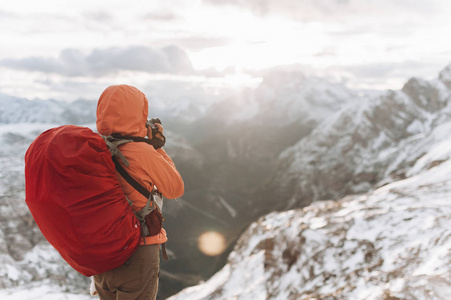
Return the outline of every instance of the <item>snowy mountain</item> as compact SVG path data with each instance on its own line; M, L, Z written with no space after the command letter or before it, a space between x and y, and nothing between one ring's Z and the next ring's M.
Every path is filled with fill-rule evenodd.
M302 210L270 214L252 225L241 237L228 259L228 264L206 283L187 289L172 299L426 299L448 299L451 294L449 287L451 271L449 267L451 243L450 208L451 170L449 133L451 129L450 92L448 85L450 67L446 67L437 80L429 82L419 79L410 79L401 91L390 91L377 97L359 98L324 118L311 132L280 154L278 169L265 192L273 198L259 198L258 206L264 206L267 200L273 209L299 207L315 200L334 199L336 201L318 202ZM361 193L356 196L341 197Z
M0 124L31 123L69 124L85 124L95 122L95 115L97 102L88 100L79 100L72 102L68 102L52 100L38 100L40 99L31 100L0 94Z
M162 116L168 143L166 148L174 160L185 181L185 195L179 201L165 201L165 227L169 235L168 249L172 257L171 262L163 262L159 298L164 298L208 278L222 268L207 284L182 292L182 299L197 289L204 299L230 299L233 287L243 295L274 299L287 299L310 295L322 299L335 298L324 295L340 292L333 287L343 287L341 299L366 299L355 294L365 286L357 282L356 275L366 273L368 289L386 293L385 299L411 299L402 290L413 289L406 287L422 284L423 274L411 281L408 272L426 262L423 258L411 263L396 276L389 267L394 262L387 252L408 253L411 245L418 245L420 239L429 244L417 251L419 256L442 255L437 244L449 248L449 226L443 221L450 210L446 203L448 180L446 170L450 153L447 133L451 130L450 82L451 64L441 72L437 80L410 79L401 91L391 91L375 96L366 96L320 78L308 77L296 71L277 69L267 73L260 86L220 100L216 94L207 105L206 94L201 91L203 107L186 103L169 114L166 108L155 106L152 116ZM55 101L29 100L0 95L0 246L0 299L27 299L26 288L42 298L68 299L87 294L88 280L71 269L47 243L38 230L24 202L23 156L31 141L44 129L63 124L85 124L94 129L96 101L81 100L70 103ZM216 257L205 256L197 247L197 239L206 229L218 231L226 237L227 251ZM430 227L420 227L425 221L435 223L444 236L442 242ZM385 265L373 258L363 258L371 247L365 238L375 246L372 251L383 258ZM437 262L430 262L438 283L443 279L443 268L434 269ZM393 226L409 232L416 232L416 237L393 231ZM376 275L387 274L384 289ZM254 262L259 269L257 278L251 271ZM301 209L314 201L327 199L335 201L318 202ZM157 90L157 98L165 97L163 90ZM315 260L307 254L317 250ZM330 269L320 269L330 260ZM372 226L362 234L356 230ZM272 211L293 209L282 214ZM321 279L328 284L322 290ZM420 182L429 182L424 188Z
M226 266L205 283L189 288L174 296L170 300L222 299L278 299L282 300L315 299L451 299L451 159L451 141L450 137L434 145L410 170L412 177L386 185L366 194L349 196L337 201L319 201L305 208L266 215L250 226L241 236L229 258ZM448 133L451 128L451 122L446 127L442 127L436 135ZM434 166L434 162L447 158L442 164Z
M337 199L348 194L365 192L375 185L399 179L405 178L407 171L416 160L429 150L431 146L442 139L444 135L433 134L433 130L451 120L451 92L442 80L435 80L430 82L419 79L410 79L400 91L390 91L376 98L361 99L359 105L348 105L344 107L331 118L326 119L314 129L312 133L281 153L279 167L274 178L274 190L285 196L287 208L296 207L307 199L312 201L324 199Z
M205 117L223 121L228 125L233 127L236 123L240 124L248 122L269 127L284 127L296 124L315 124L332 115L345 104L355 103L359 101L358 93L348 89L343 84L333 83L323 78L312 76L307 76L298 70L287 70L283 68L276 68L264 73L262 83L254 90L247 89L240 94L216 103L209 108Z

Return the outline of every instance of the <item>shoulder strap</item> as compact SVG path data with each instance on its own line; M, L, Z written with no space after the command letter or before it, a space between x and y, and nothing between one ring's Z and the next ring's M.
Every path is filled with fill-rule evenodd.
M150 192L130 175L120 164L117 159L116 156L112 156L112 159L115 165L116 169L119 173L131 186L148 199L147 203L143 208L136 212L134 212L140 221L141 222L145 222L145 217L154 210L156 209L160 210L156 203L153 199L151 192ZM148 233L146 227L141 224L142 226L144 241L146 236Z
M161 210L158 205L154 199L152 192L151 192L142 185L127 172L122 166L114 155L112 157L116 169L123 178L135 189L141 194L148 199L147 204L140 210L135 213L142 221L146 215L150 213L155 209Z
M114 133L112 136L113 138L123 140L131 140L135 142L143 142L153 146L156 149L160 148L164 146L166 141L166 137L163 135L162 134L163 139L164 140L162 140L158 138L149 139L147 138L135 136L126 136Z
M116 169L123 178L134 188L145 197L149 198L151 194L147 189L138 182L124 169L117 159L113 154L112 159L115 165Z
M117 156L123 161L126 166L130 166L128 161L119 150L118 147L123 144L129 143L134 141L130 139L117 139L111 136L102 136L102 137L106 143L108 148L110 151L112 155L112 157L116 157Z
M128 168L129 163L122 153L118 149L120 145L122 145L126 143L133 142L135 137L125 137L114 134L110 136L102 136L106 143L112 155L112 159L115 165L116 169L123 178L134 188L145 197L149 198L151 194L148 190L133 178L122 166L119 162L117 158L118 156ZM144 139L143 137L139 139Z
M152 201L152 194L143 186L130 175L122 166L117 159L116 156L118 156L122 159L123 156L117 148L121 143L118 145L113 145L116 147L117 153L113 154L112 157L116 169L123 178L134 188L145 197L148 199L146 206L137 212L135 214L141 222L141 228L144 241L144 245L146 242L146 226L143 224L145 216L151 212L155 209L157 209L161 211L156 202L157 201ZM162 243L162 255L163 259L167 261L170 260L166 250L165 243ZM124 157L123 159L128 167L128 162ZM107 140L106 138L105 140L110 147L110 145ZM126 200L130 203L129 199ZM150 206L150 201L152 203Z

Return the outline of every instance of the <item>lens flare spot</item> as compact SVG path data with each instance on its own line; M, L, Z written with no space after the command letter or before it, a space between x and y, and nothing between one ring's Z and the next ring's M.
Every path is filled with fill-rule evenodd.
M215 256L221 254L226 248L226 244L225 239L223 235L217 232L212 231L208 231L200 235L198 239L198 246L200 250L200 251L209 256Z

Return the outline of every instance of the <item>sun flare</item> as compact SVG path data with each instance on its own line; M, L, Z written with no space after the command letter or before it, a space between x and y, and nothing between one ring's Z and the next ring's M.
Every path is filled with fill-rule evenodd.
M223 253L226 248L226 244L225 239L223 235L217 232L212 231L208 231L200 235L198 239L198 246L201 252L209 256L215 256L220 254Z

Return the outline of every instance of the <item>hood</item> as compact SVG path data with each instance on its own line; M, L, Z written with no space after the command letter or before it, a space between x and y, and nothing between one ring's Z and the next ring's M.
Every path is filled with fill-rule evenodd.
M100 96L97 107L97 119L96 124L98 132L102 135L110 135L113 133L117 133L122 135L137 136L145 137L147 135L146 122L148 114L148 102L146 96L136 88L128 85L115 85L107 88Z

